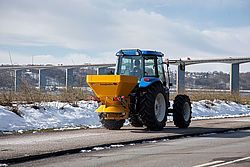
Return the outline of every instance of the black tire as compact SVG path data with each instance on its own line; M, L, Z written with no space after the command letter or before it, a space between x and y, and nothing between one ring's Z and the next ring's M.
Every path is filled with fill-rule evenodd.
M188 128L191 122L192 112L191 104L190 99L187 95L177 95L175 98L173 106L174 111L173 116L174 123L176 127L183 128Z
M123 125L125 121L126 120L116 120L104 119L102 112L100 115L99 113L100 121L105 128L111 130L119 130Z
M112 130L117 130L121 129L121 128L123 125L125 121L126 120L115 120L101 119L101 122L103 126L107 129Z
M143 127L143 124L139 117L139 115L134 114L130 114L130 116L129 120L131 125L135 127Z
M137 102L138 102L138 98L136 98L140 95L138 94L134 94L134 95L130 97L130 108L129 121L132 126L137 127L143 127L143 124L139 117L138 111L136 109L138 105Z
M139 112L140 118L143 124L150 130L162 130L164 126L165 128L167 117L167 104L166 102L167 100L164 88L163 87L160 83L156 83L144 90L142 90L141 96L139 102ZM165 104L161 104L162 106L165 105L164 113L162 109L161 111L162 113L160 117L156 115L155 107L156 109L158 105L157 104L156 99L159 95L164 103Z

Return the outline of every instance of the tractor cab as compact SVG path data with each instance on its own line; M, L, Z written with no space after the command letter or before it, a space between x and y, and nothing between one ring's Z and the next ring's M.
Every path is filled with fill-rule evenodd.
M166 83L166 79L165 77L163 63L162 58L164 55L163 53L155 51L141 50L137 49L134 49L130 50L121 50L115 54L118 56L118 61L116 69L116 74L119 75L123 75L134 76L138 77L139 82L142 78L144 79L147 78L158 78L164 83Z

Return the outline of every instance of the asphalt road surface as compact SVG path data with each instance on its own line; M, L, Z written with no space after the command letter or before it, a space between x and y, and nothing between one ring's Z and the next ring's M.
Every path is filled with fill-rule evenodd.
M41 132L24 134L8 135L0 135L0 163L6 163L16 162L24 159L28 160L32 159L32 156L44 157L45 154L48 157L60 154L70 153L74 152L78 152L83 149L86 149L90 147L95 147L104 145L129 143L139 141L139 143L146 140L178 138L185 136L193 136L198 134L211 133L231 130L232 129L244 129L250 127L250 117L243 117L239 118L218 119L210 120L193 121L189 129L181 129L174 127L173 123L168 123L168 126L161 131L148 131L143 128L124 127L120 130L114 131L103 129L86 129L70 131L52 132Z
M38 167L41 166L66 166L64 167L73 166L94 166L111 167L116 166L123 167L127 166L132 167L150 166L157 167L175 167L173 166L182 167L187 167L191 166L200 167L204 167L211 166L215 167L219 166L236 167L250 167L250 130L241 130L241 131L204 135L197 137L191 137L172 140L158 141L147 142L142 144L128 145L121 147L88 152L86 151L83 153L68 155L28 162L24 163L16 164L14 166L34 166Z

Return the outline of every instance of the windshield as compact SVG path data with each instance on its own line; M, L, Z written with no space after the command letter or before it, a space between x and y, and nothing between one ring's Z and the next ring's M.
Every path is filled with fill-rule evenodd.
M124 75L137 76L139 78L143 77L142 76L142 70L143 72L141 57L139 56L123 56L118 59L119 63L118 61L118 67L117 74L120 75Z

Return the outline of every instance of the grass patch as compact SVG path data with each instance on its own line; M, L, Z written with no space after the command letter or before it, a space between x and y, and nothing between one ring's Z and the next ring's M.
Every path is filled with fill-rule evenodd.
M250 95L246 95L242 96L238 95L232 95L228 92L204 92L200 91L202 92L186 92L186 94L190 97L191 101L196 101L205 100L212 100L210 101L217 100L231 101L242 104L246 104L250 105ZM171 94L170 97L170 98L172 101L177 94Z
M78 103L76 102L83 100L98 100L94 94L93 93L86 90L83 90L79 88L77 89L63 89L55 92L51 92L41 91L33 87L30 87L26 86L21 89L21 91L16 92L12 91L4 92L0 92L0 105L14 107L14 106L18 106L20 104L32 104L44 102L58 101L68 103L74 107L78 107ZM221 100L228 101L232 101L243 104L249 104L250 106L250 95L246 95L242 96L238 95L232 95L228 92L209 92L201 91L199 92L187 92L186 94L190 97L191 101L210 100L212 101L216 99ZM174 98L177 94L170 94L170 100L173 100Z
M0 92L0 105L5 106L16 106L20 104L31 104L45 102L57 101L69 103L71 105L77 107L77 102L83 100L89 100L93 99L94 95L90 92L86 91L84 91L81 89L76 89L62 90L55 92L48 92L42 91L35 89L30 88L29 90L25 89L21 91L17 92L12 91L4 92Z

